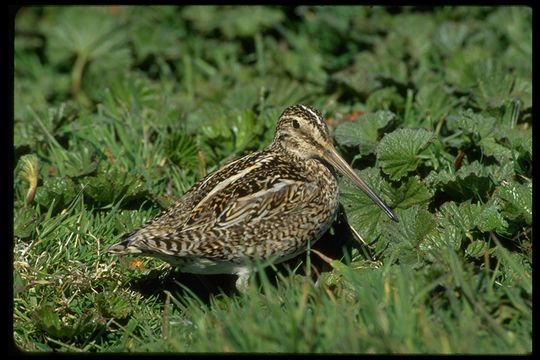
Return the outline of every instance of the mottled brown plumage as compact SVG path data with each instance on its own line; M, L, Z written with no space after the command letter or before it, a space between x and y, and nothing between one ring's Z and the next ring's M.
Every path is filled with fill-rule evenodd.
M397 220L394 214L382 201L354 172L335 150L326 125L320 113L313 108L303 105L296 105L287 108L280 117L273 142L267 149L247 155L208 175L184 194L173 206L109 249L109 253L154 256L179 267L186 272L206 274L227 273L240 275L238 286L244 286L254 259L282 262L306 250L309 242L314 243L330 227L338 207L339 190L333 167L340 171L370 196L393 220Z

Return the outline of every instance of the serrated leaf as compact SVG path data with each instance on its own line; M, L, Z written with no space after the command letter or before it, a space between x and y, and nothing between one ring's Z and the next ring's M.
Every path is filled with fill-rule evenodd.
M368 96L381 87L383 82L382 80L386 78L390 79L394 82L407 83L407 67L405 63L390 56L380 55L375 54L369 51L362 51L355 56L353 65L349 67L332 74L332 78L339 83L347 86L359 93Z
M458 204L452 201L443 204L440 208L439 212L439 216L442 216L448 222L456 226L464 231L470 230L474 227L476 219L481 210L479 206L475 204L471 204L469 201L462 203Z
M37 309L34 313L34 318L39 328L47 333L50 337L61 339L71 339L77 336L83 335L87 335L96 329L96 324L94 320L94 316L91 314L84 315L76 318L73 323L67 324L62 321L50 303L46 303Z
M69 177L54 177L45 179L43 185L38 187L36 193L35 202L48 209L54 201L55 204L55 211L66 207L75 197L77 192L75 183Z
M477 81L473 68L475 64L492 55L490 51L484 47L473 45L469 45L458 51L454 52L445 62L443 68L446 81L458 89L464 92L469 92L471 88L475 86Z
M432 192L423 184L418 176L407 178L407 182L403 184L397 189L392 191L392 195L396 207L405 208L409 207L413 205L428 202L432 196Z
M503 105L510 95L514 87L515 77L506 70L504 65L499 61L490 57L476 63L473 67L474 76L477 80L477 86L476 91L471 92L473 99L480 108L495 108Z
M349 222L369 244L380 235L380 229L379 224L382 222L390 221L384 212L364 193L356 187L343 180L340 183L340 201L344 207ZM385 182L380 176L377 170L373 168L369 168L358 172L358 175L388 204L392 207L393 203L387 201L384 195L390 193L390 185Z
M377 90L370 94L366 101L366 105L368 109L396 109L396 111L400 111L404 106L405 100L397 91L396 87L392 86Z
M407 242L413 246L417 246L433 228L435 224L432 214L427 211L423 206L416 205L405 210L399 211L400 222L395 226L392 224L386 226L385 229L390 229L385 236L392 241L399 242Z
M105 318L124 319L128 318L132 313L133 309L131 304L129 300L130 298L127 294L123 293L119 294L112 293L106 295L102 293L97 295L96 301L98 310Z
M359 146L359 152L363 155L373 152L377 144L378 138L378 130L383 128L396 117L391 111L377 111L377 112L364 115L354 122L346 122L342 123L335 129L334 136L338 144L345 146Z
M475 240L468 245L465 251L466 255L470 257L477 258L484 256L484 254L489 248L488 244L485 241L481 240Z
M150 6L141 7L133 7L132 14L137 18L137 22L131 22L127 25L130 27L129 34L134 49L139 61L144 60L148 55L152 54L156 56L165 55L166 58L179 58L184 50L183 43L179 42L178 38L184 36L186 32L183 26L183 22L174 22L173 20L178 17L177 8L166 6ZM157 22L161 25L158 27L154 26Z
M138 199L143 198L148 194L141 176L137 174L129 173L117 173L113 171L108 173L100 173L96 176L89 177L85 178L86 182L83 190L85 195L90 199L102 206L106 206L111 204L123 197L126 202Z
M503 272L504 274L503 283L513 286L518 283L529 295L532 295L532 279L531 277L532 273L531 264L523 254L509 251L502 246L498 246L494 249L493 253L501 262L503 266Z
M212 139L206 145L210 145L212 150L207 153L216 152L216 149L220 149L222 153L230 155L240 153L250 146L254 145L255 139L263 132L264 125L261 121L257 121L255 114L250 110L225 112L221 109L220 114L216 114L205 121L200 129L207 138Z
M398 209L396 213L401 222L397 223L384 223L380 243L387 245L389 249L389 253L384 256L392 255L398 258L400 262L414 265L419 264L424 260L419 250L421 245L436 229L436 224L432 214L427 211L423 206L415 205L405 210Z
M79 151L72 151L66 152L66 160L60 167L62 173L69 177L78 177L90 174L94 172L97 168L97 160L95 160L95 151L83 145Z
M442 54L449 55L455 53L459 49L461 49L462 45L466 38L470 30L470 26L466 23L462 22L444 22L434 30L433 39L433 43L436 47Z
M34 318L38 326L43 330L53 337L57 338L62 336L62 324L58 315L55 313L52 304L46 303L37 309L34 314Z
M508 225L508 224L499 211L499 207L496 203L492 203L484 205L482 210L475 221L479 230L485 232L494 231L498 233L504 233Z
M500 164L504 164L512 160L513 151L504 146L497 143L494 138L490 136L486 138L481 139L479 144L484 154L488 156L493 156Z
M432 187L437 187L449 195L454 198L462 199L479 198L483 199L491 190L493 185L487 167L481 165L477 160L472 163L465 165L456 171L452 169L448 170L442 170L438 172L431 171L425 179L426 184Z
M433 83L427 83L419 89L415 97L415 107L418 119L426 119L427 124L431 125L439 121L443 117L447 115L458 104L458 100L447 91L441 84Z
M384 172L390 176L392 180L398 180L409 172L414 171L420 163L421 159L420 155L434 139L434 134L424 129L399 129L387 135L382 139L377 147L377 157Z
M34 209L29 207L23 207L15 211L13 223L13 235L18 238L23 239L29 237L34 231L37 223L38 215Z
M444 218L443 221L439 220L439 226L437 230L428 234L426 237L426 241L422 242L420 248L427 252L438 249L445 249L449 246L455 250L459 249L461 245L463 237L463 230L459 227L449 222Z
M514 167L514 162L510 161L505 163L501 165L490 165L485 167L485 172L491 179L494 184L498 184L514 175L515 172Z
M508 143L512 150L527 154L532 154L532 129L529 127L511 127L504 125L506 126L499 127L496 132L495 137L501 143L501 139L504 144Z
M74 6L65 8L58 12L56 20L48 30L50 37L49 45L47 48L49 57L55 61L60 61L74 54L83 54L91 59L101 60L109 55L122 48L127 40L128 33L123 29L119 28L118 23L112 14L104 8L96 7L86 7Z
M526 185L518 183L514 181L505 181L501 186L497 188L495 195L504 201L506 205L505 209L513 219L521 215L529 226L532 224L532 188L530 183Z
M262 6L236 6L232 7L214 6L188 6L183 10L182 15L193 22L194 27L200 31L207 32L217 29L221 30L226 38L230 39L235 37L252 36L268 27L278 23L282 20L284 15L281 10Z
M440 216L444 217L446 221L458 227L464 231L467 231L476 228L483 232L495 231L501 233L505 231L508 225L506 221L499 212L498 206L494 201L483 205L472 204L468 201L458 205L454 202L445 202L440 208Z
M449 129L454 131L459 130L463 131L464 133L472 136L474 141L478 141L483 138L487 137L495 131L496 125L496 118L489 116L485 116L481 114L473 112L473 111L469 109L465 111L460 111L458 114L448 115L447 125Z

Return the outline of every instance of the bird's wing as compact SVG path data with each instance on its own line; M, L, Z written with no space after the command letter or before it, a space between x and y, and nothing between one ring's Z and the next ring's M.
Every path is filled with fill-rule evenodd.
M308 178L301 164L292 164L281 161L279 156L273 156L262 152L249 155L234 162L208 176L188 191L189 202L183 198L169 210L154 219L146 226L124 238L124 240L111 248L111 252L122 253L142 253L151 254L156 252L175 256L187 256L200 255L209 245L222 244L232 241L240 241L245 229L254 232L259 228L268 228L271 222L281 221L288 216L302 213L315 202L319 201L321 186L316 178Z
M226 229L239 226L253 226L256 221L270 221L276 214L285 215L301 211L319 194L319 186L317 182L309 179L298 173L285 173L277 169L267 169L254 169L248 174L224 186L219 185L219 190L202 199L193 209L190 217L179 232L185 233L204 229L220 232Z

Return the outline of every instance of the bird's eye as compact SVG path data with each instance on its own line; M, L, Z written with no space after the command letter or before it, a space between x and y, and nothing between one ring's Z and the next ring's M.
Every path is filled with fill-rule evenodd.
M300 125L298 121L297 120L293 120L293 127L297 129L301 126Z

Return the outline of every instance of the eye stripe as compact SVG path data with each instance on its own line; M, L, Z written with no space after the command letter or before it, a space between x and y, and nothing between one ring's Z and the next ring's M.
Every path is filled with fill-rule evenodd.
M320 116L310 108L302 104L298 105L305 111L309 112L312 116L318 119L320 118Z
M326 124L324 120L321 115L315 110L308 106L301 104L298 106L305 112L309 113L316 121L317 127L316 127L319 132L324 138L327 132L328 132Z

